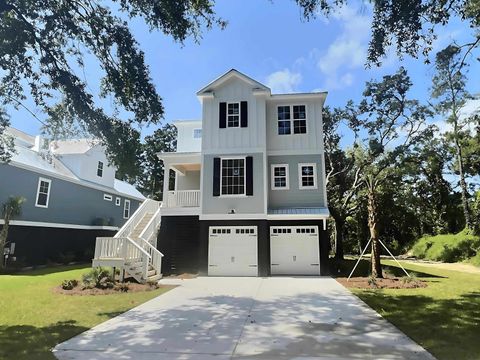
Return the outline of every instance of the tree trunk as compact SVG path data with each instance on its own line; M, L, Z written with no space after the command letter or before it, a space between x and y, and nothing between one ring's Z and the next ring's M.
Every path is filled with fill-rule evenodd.
M371 273L372 277L377 278L383 278L382 269L380 259L380 245L378 236L377 221L377 206L376 201L375 194L373 189L369 188L368 191L368 202L367 206L368 212L368 223L372 245L371 258L371 262L372 266Z
M4 260L4 251L8 234L9 220L6 216L4 224L1 231L0 232L0 269L3 269L5 261Z
M465 179L463 164L462 151L461 147L457 138L456 137L455 141L459 171L461 191L461 196L463 209L465 218L466 226L469 230L473 228L469 210L468 199L467 200L468 194L467 185Z
M343 245L344 237L344 229L345 223L344 219L335 219L335 229L336 237L335 242L336 240L335 253L335 260L344 260L344 249Z

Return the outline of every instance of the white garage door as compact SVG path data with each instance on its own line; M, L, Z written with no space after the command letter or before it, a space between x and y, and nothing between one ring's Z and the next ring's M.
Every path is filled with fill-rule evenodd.
M257 238L257 227L251 226L247 226L209 227L209 236L208 275L215 276L258 276Z
M271 256L271 275L320 275L319 242L319 237L318 226L285 226L281 227L270 227L270 234Z

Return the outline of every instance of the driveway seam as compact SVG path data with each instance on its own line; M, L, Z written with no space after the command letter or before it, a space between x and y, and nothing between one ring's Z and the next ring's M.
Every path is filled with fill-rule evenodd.
M254 297L253 295L252 303L249 309L240 333L235 343L235 345L230 357L232 360L234 356L239 342L243 335L244 330L248 320L251 316L252 310L255 304L257 296L261 287L264 281L260 281L257 288Z

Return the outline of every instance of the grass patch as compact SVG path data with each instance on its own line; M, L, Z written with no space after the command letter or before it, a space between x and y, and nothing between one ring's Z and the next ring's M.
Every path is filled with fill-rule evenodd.
M425 236L416 241L416 242L412 248L412 252L415 257L428 260L448 262L457 262L467 260L474 257L478 257L479 259L474 261L480 261L480 237L474 235L465 230L457 234L448 234L432 236Z
M50 351L55 345L68 339L96 325L128 310L167 291L165 288L146 292L128 293L122 293L98 296L72 296L55 293L52 289L60 284L64 279L80 279L82 274L88 271L90 267L83 266L69 266L43 269L11 275L0 275L0 359L56 359Z
M480 275L424 267L408 264L402 262L403 266L420 280L426 281L429 285L425 288L407 289L390 289L372 290L352 289L350 290L389 321L439 359L480 359ZM382 261L391 271L402 272L393 261ZM344 267L353 268L354 260L344 262ZM368 267L368 261L363 261L363 268Z

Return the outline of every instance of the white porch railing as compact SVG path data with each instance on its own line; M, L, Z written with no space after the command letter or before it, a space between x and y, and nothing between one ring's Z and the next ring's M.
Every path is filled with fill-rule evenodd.
M153 213L155 214L161 205L161 203L157 201L149 199L146 199L122 227L117 233L114 237L116 238L129 236L131 234L138 223L147 213Z
M167 198L167 207L200 207L200 190L180 190L178 191L169 191Z

